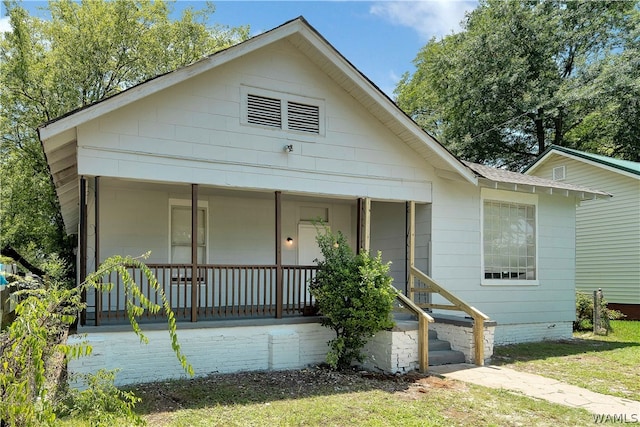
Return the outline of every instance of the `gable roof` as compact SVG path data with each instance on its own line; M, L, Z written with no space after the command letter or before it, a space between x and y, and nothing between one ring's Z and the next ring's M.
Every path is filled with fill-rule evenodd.
M354 98L377 119L434 167L439 176L478 184L475 174L441 144L421 128L386 95L343 56L301 16L280 26L238 44L217 52L195 63L153 78L112 96L68 113L39 127L38 132L58 196L67 231L74 234L78 221L78 191L76 143L77 139L77 127L89 121L215 68L281 40L287 40L344 90Z
M618 159L606 156L589 153L556 145L551 145L530 165L525 169L523 173L531 174L543 164L550 156L557 155L565 157L617 172L640 179L640 163L626 160Z
M479 183L483 187L535 193L560 194L569 197L576 197L582 200L599 199L606 199L611 197L611 194L579 185L572 184L560 181L555 181L534 176L486 166L469 162L464 163L475 172L479 177Z

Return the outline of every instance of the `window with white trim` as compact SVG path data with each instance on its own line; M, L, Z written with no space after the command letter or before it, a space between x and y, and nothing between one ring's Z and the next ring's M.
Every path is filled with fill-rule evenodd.
M515 283L530 284L537 283L537 197L528 198L521 195L516 200L488 197L483 199L483 284L502 284Z
M241 94L243 105L241 117L242 123L252 125L310 135L324 135L324 102L318 99L256 88L242 86Z
M191 210L190 201L176 200L170 200L170 262L177 264L186 264L191 263ZM197 216L197 263L202 264L206 263L207 240L207 210L205 205L200 202L198 207Z

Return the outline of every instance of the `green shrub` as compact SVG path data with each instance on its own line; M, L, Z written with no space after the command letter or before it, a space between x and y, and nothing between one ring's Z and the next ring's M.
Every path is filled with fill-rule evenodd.
M132 392L119 390L114 384L116 371L109 371L102 369L95 374L77 375L71 380L79 380L85 388L81 390L74 388L69 388L64 400L58 405L58 415L69 416L82 420L86 425L95 426L113 426L126 420L128 425L145 425L144 420L134 412L134 406L142 400Z
M592 294L577 292L576 295L576 320L574 321L573 328L574 331L588 331L593 330L594 306L594 299ZM608 332L612 330L610 323L610 320L616 320L625 316L619 311L609 309L606 301L603 297L600 302L601 326Z
M376 332L393 327L392 312L392 304L395 298L395 292L391 285L393 279L388 275L389 265L382 262L380 253L374 258L365 252L355 255L341 232L334 234L328 230L318 234L317 241L324 257L324 261L319 261L317 274L310 284L310 290L320 312L324 317L322 324L334 330L337 337L329 342L330 350L327 356L327 362L332 368L340 370L348 368L354 360L362 361L361 349Z

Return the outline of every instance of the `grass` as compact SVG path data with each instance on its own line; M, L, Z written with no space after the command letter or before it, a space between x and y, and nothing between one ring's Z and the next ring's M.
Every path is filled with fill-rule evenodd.
M351 426L519 426L591 425L594 419L585 411L556 405L504 391L475 386L437 377L414 374L403 377L376 375L362 372L336 373L319 367L296 371L262 372L212 376L204 378L140 385L134 389L143 400L138 409L150 426ZM63 426L83 426L81 419L71 419L59 424Z
M573 340L522 344L498 347L494 350L493 364L507 366L514 369L538 374L566 382L596 392L640 401L640 327L640 321L612 321L613 332L606 336L599 336L592 333L576 333Z
M514 393L467 384L439 377L414 374L398 377L359 372L339 373L320 368L311 368L303 370L275 372L253 372L138 385L130 389L143 399L136 409L151 426L349 426L353 425L372 426L553 426L562 425L587 426L595 424L593 416L585 411L533 399ZM494 363L554 378L598 392L640 401L640 322L613 321L614 332L606 337L578 333L573 340L504 346L495 348ZM81 418L62 419L61 426L85 426Z

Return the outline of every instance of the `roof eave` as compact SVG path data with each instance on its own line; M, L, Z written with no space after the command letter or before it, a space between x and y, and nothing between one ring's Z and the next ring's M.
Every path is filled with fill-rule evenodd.
M591 200L611 199L612 195L604 192L597 191L579 190L540 185L507 182L488 179L489 178L479 177L479 184L481 187L495 189L534 194L559 195L566 197L574 197L582 201Z

